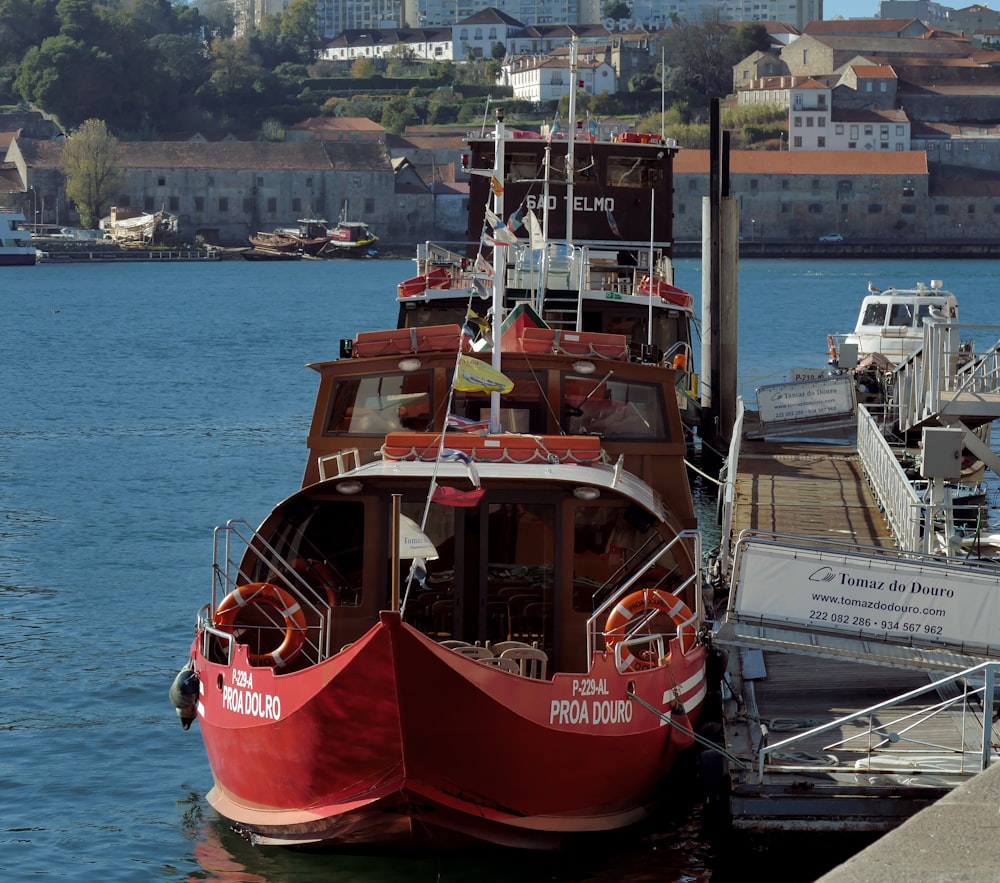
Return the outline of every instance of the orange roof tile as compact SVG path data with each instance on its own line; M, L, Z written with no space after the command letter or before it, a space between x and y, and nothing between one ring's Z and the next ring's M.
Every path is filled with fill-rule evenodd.
M791 175L855 175L859 174L882 175L900 174L915 175L927 174L927 160L925 151L842 151L824 150L800 151L731 151L730 156L730 174ZM709 170L709 150L681 149L673 161L675 174L707 174Z

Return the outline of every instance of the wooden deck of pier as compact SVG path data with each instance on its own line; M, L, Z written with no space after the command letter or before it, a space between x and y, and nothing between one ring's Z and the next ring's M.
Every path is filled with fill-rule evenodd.
M736 507L732 533L737 536L745 529L812 536L818 539L852 540L862 545L892 547L894 543L887 525L881 516L862 473L854 445L819 441L768 441L760 437L760 426L756 412L747 412L744 421L744 438L735 481Z
M910 648L883 648L874 641L844 641L833 635L761 627L755 642L753 624L733 627L723 623L715 639L728 655L723 691L723 725L726 750L747 766L726 762L729 807L733 826L747 831L888 831L962 782L962 776L937 776L902 757L899 775L868 772L871 719L806 738L761 779L757 772L759 748L926 686L940 677L980 661L954 654L943 660ZM740 456L732 477L735 503L730 533L731 544L746 530L811 538L818 549L828 542L892 549L896 544L864 477L854 445L819 439L763 439L756 413L745 413ZM982 738L982 710L965 701L955 709L925 716L921 710L957 688L949 687L908 702L881 715L874 725L887 735L903 733L900 748L918 755L920 744L953 746L974 755Z

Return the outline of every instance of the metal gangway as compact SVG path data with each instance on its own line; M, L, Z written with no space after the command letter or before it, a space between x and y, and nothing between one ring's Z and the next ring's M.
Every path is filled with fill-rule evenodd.
M996 473L1000 475L1000 458L974 430L1000 418L1000 326L961 324L947 319L931 318L925 322L923 346L893 369L892 384L900 431L905 433L931 426L955 427L963 430L963 445ZM980 334L997 341L986 350L977 352L971 334Z

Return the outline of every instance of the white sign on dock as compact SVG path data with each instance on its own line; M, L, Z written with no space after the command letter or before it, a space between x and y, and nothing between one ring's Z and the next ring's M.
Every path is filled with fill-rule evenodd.
M757 401L761 424L786 423L816 418L844 416L853 412L855 404L853 378L845 374L818 380L769 385L757 389Z
M940 645L1000 649L1000 577L977 568L932 566L893 557L852 556L796 547L749 542L741 550L735 605L740 616L760 617L772 622L791 623L879 638L891 643L893 639Z

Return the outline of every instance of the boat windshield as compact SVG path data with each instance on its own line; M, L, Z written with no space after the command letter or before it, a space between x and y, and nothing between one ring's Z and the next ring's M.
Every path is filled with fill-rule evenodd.
M912 326L914 323L914 314L915 312L913 303L893 303L890 312L888 325L891 327L897 327Z
M564 429L568 434L596 434L606 438L627 439L655 439L659 441L670 441L661 386L657 384L604 378L597 376L567 375L564 385L564 401L567 413Z
M862 325L880 327L884 325L887 312L887 303L882 301L868 303L865 307L861 322Z

